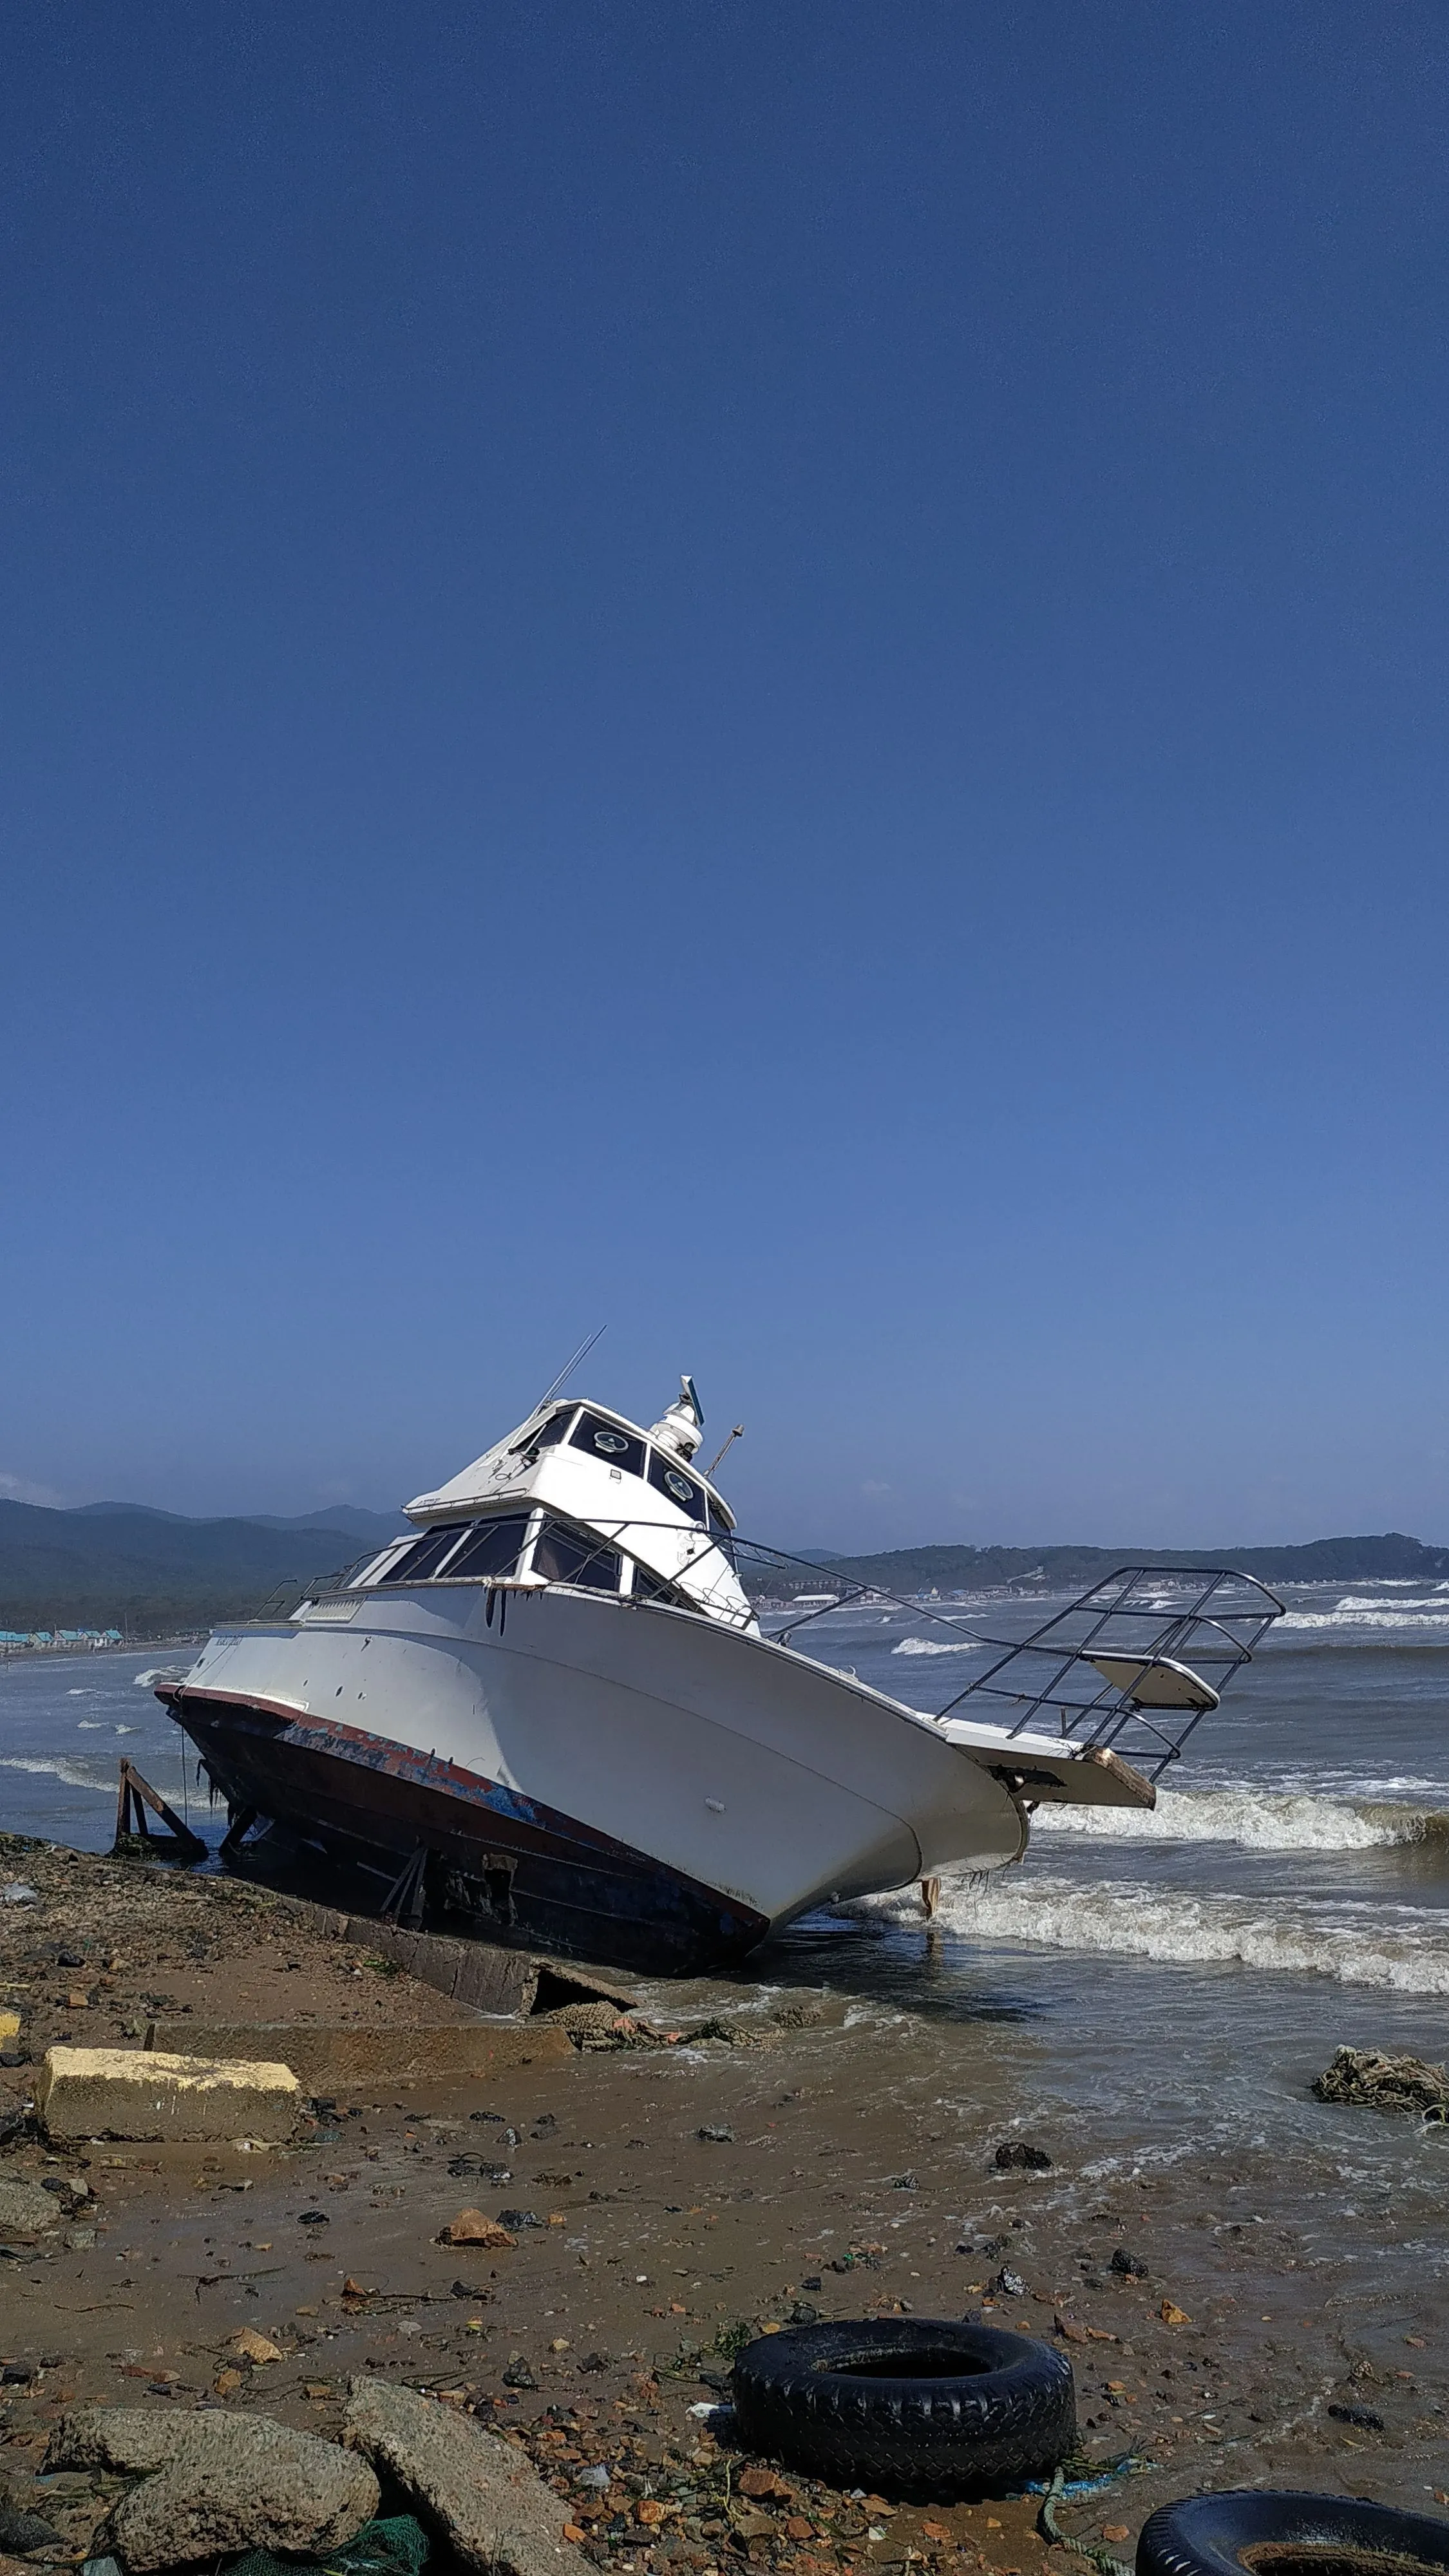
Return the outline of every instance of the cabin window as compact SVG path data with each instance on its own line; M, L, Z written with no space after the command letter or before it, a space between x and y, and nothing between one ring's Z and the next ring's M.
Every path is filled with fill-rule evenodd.
M649 1465L649 1482L700 1525L704 1525L707 1515L706 1499L702 1488L665 1452L656 1450L651 1453Z
M402 1554L416 1542L416 1533L409 1533L393 1542L376 1556L354 1580L358 1587L375 1585L385 1579L386 1570L391 1564L400 1560Z
M633 1564L632 1597L679 1608L692 1609L698 1607L681 1588L659 1576L636 1559Z
M577 1411L575 1406L566 1405L555 1411L542 1427L515 1444L512 1454L518 1456L524 1467L532 1466L542 1449L556 1445L564 1439Z
M478 1524L446 1568L447 1577L479 1581L506 1578L514 1573L528 1527L527 1516L509 1516L484 1521Z
M551 1580L617 1593L621 1585L621 1560L618 1553L582 1531L548 1517L534 1545L532 1572Z
M466 1531L470 1524L460 1523L435 1527L424 1534L379 1578L383 1584L413 1583L429 1579L437 1570L440 1563Z
M645 1450L643 1441L586 1410L582 1415L572 1435L571 1444L604 1461L607 1465L642 1478L645 1468Z
M708 1501L708 1525L719 1551L734 1570L736 1566L732 1533L728 1525L711 1497Z

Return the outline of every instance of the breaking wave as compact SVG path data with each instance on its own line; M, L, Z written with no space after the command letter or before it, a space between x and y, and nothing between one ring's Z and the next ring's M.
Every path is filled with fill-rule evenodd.
M1361 1802L1310 1795L1234 1788L1190 1793L1160 1789L1155 1810L1045 1805L1033 1817L1032 1835L1068 1834L1136 1843L1224 1842L1255 1850L1356 1850L1440 1842L1449 1845L1449 1809L1380 1800Z
M908 1636L890 1649L894 1656L927 1657L983 1652L980 1642L970 1638L954 1643Z
M1409 1599L1400 1595L1387 1602L1381 1595L1345 1595L1329 1609L1289 1609L1278 1623L1279 1630L1317 1631L1334 1630L1344 1632L1449 1628L1449 1586L1440 1586L1431 1594Z
M1399 1598L1390 1604L1385 1604L1381 1596L1344 1596L1335 1607L1342 1612L1378 1611L1388 1607L1400 1612L1431 1609L1443 1612L1449 1609L1449 1584L1436 1585L1433 1593L1416 1599Z
M1102 1882L1086 1887L1063 1880L1003 1873L983 1887L964 1876L945 1878L935 1919L965 1938L988 1942L1033 1943L1068 1951L1195 1965L1224 1963L1273 1972L1322 1975L1347 1985L1377 1987L1418 1995L1449 1995L1449 1923L1441 1912L1397 1907L1389 1920L1380 1906L1305 1908L1294 1916L1273 1915L1246 1897L1149 1893L1128 1882ZM872 1911L919 1924L919 1903L914 1895L866 1900Z
M114 1783L110 1778L98 1780L75 1764L63 1760L51 1760L35 1757L11 1756L0 1758L0 1769L54 1777L69 1786L102 1795L112 1794Z

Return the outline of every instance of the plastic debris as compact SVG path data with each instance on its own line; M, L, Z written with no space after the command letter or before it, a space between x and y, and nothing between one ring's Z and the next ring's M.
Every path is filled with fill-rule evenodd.
M310 2576L325 2569L327 2576L420 2576L430 2553L429 2537L420 2522L411 2514L373 2519L350 2542L323 2561L280 2557L260 2548L232 2561L226 2576ZM112 2561L87 2562L93 2576L115 2566Z

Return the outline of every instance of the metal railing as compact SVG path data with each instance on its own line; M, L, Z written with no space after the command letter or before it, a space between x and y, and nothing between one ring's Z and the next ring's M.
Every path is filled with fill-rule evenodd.
M1018 1637L995 1635L961 1609L888 1593L867 1581L843 1582L833 1570L741 1536L623 1517L613 1525L584 1525L555 1510L543 1516L559 1522L585 1549L569 1576L428 1574L410 1586L404 1573L398 1589L478 1589L493 1594L554 1589L600 1591L583 1578L605 1558L626 1558L645 1582L625 1597L625 1605L670 1607L736 1630L758 1630L758 1615L743 1578L774 1576L800 1588L799 1577L811 1577L833 1596L791 1617L767 1642L794 1653L798 1630L864 1603L942 1628L955 1647L976 1647L992 1659L938 1711L912 1714L979 1719L1010 1741L1032 1729L1051 1733L1077 1750L1117 1750L1154 1780L1178 1757L1206 1710L1202 1705L1168 1709L1145 1706L1133 1695L1147 1666L1188 1664L1218 1698L1285 1607L1260 1581L1233 1569L1140 1564L1117 1568ZM257 1617L280 1618L305 1605L353 1588L358 1574L382 1552L373 1548L323 1580L277 1587ZM655 1531L694 1542L684 1562L667 1575L625 1538ZM711 1557L717 1558L720 1599L693 1588ZM518 1561L531 1564L541 1529L524 1541ZM1125 1681L1102 1672L1103 1663L1129 1667Z

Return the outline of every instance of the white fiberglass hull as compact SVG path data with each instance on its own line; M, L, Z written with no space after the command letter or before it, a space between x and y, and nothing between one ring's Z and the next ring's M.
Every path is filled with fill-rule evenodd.
M819 1901L898 1887L951 1861L991 1870L1021 1855L1027 1826L1016 1800L983 1757L898 1705L772 1642L676 1610L552 1587L486 1594L472 1584L350 1594L281 1625L216 1633L186 1681L164 1693L233 1807L272 1817L354 1857L367 1850L402 1867L416 1851L430 1852L429 1900L550 1947L645 1968L696 1968L738 1953Z

